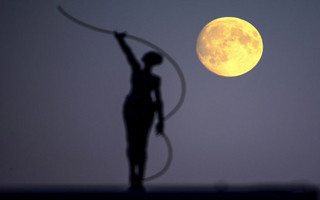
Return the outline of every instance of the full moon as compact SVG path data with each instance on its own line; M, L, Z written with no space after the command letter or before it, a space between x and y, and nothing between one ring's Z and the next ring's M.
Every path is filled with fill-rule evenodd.
M196 49L198 56L202 64L210 71L218 75L226 77L233 77L242 75L248 72L256 66L262 56L263 48L263 44L261 36L255 27L246 21L235 17L222 17L209 22L201 31L198 37Z

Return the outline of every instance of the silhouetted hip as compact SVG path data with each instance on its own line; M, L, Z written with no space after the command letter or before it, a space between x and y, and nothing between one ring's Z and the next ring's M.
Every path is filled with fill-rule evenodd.
M147 144L148 134L150 130L153 121L155 109L154 103L150 97L143 96L137 95L128 95L124 104L124 109L123 111L127 134L127 141L129 145L133 150L137 151L145 149Z

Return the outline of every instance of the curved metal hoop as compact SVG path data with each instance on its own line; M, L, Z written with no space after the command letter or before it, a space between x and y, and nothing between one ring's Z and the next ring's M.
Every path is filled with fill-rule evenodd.
M173 149L170 141L167 135L165 134L162 135L165 142L167 146L168 151L168 155L167 160L163 168L158 172L153 175L152 175L148 177L143 178L144 181L149 181L157 178L161 176L168 170L170 165L171 165L173 154Z
M186 92L186 84L184 76L182 71L178 64L176 63L172 57L163 50L154 44L150 42L136 36L127 34L127 38L140 42L154 49L160 53L162 55L169 61L176 71L180 79L181 85L181 92L180 97L177 103L173 109L167 114L165 115L165 119L167 119L171 117L179 110L183 103L185 98ZM69 14L59 5L58 10L66 17L72 21L80 25L95 31L107 34L113 34L113 31L105 29L90 25L74 17Z

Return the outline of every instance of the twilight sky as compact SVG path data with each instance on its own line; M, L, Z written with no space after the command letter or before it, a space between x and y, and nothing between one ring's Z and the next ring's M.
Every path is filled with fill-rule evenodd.
M56 8L59 3L72 15L90 24L112 30L125 31L154 43L170 54L181 67L185 75L187 86L186 99L181 109L167 121L165 129L171 140L174 150L173 164L165 175L147 184L213 184L222 182L230 184L285 183L307 183L320 184L320 122L320 41L319 37L320 27L320 1L314 0L303 1L283 0L279 1L233 0L138 0L134 1L116 0L67 0L63 1L23 0L0 0L0 56L0 187L32 184L127 185L127 163L125 153L125 131L122 119L122 105L129 88L130 69L114 37L89 30L71 22L59 13ZM255 68L245 75L233 78L220 77L208 71L198 60L195 49L196 39L203 26L213 19L227 16L237 17L248 21L258 29L264 42L264 50L261 60ZM153 72L162 76L162 89L166 114L174 107L181 91L178 76L167 60ZM167 149L163 140L151 133L150 137L147 175L159 170L165 162ZM150 49L137 41L127 40L138 58Z

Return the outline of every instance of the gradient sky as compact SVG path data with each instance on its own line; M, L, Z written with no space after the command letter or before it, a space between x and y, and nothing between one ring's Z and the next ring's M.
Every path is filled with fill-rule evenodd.
M0 47L0 187L36 184L81 185L127 185L127 163L125 153L125 131L122 119L122 105L129 88L130 69L114 37L89 30L71 22L57 11L57 5L61 4L70 14L93 25L112 30L125 31L154 43L171 55L183 70L187 84L187 95L182 108L166 122L166 132L170 137L174 150L173 162L167 174L147 184L213 184L222 182L228 184L289 183L299 182L320 184L320 122L320 55L320 22L320 1L269 0L265 1L247 0L198 0L138 0L134 1L114 0L99 1L87 0L53 1L33 0L0 0ZM245 75L233 78L220 77L208 71L198 60L195 49L196 39L203 26L213 19L227 16L238 17L251 23L260 31L264 44L264 51L261 60L255 68ZM167 60L153 72L162 76L162 89L166 113L174 107L181 91L178 76ZM157 172L165 162L167 149L163 140L151 133L147 174ZM137 57L141 57L149 48L135 41L127 40Z

